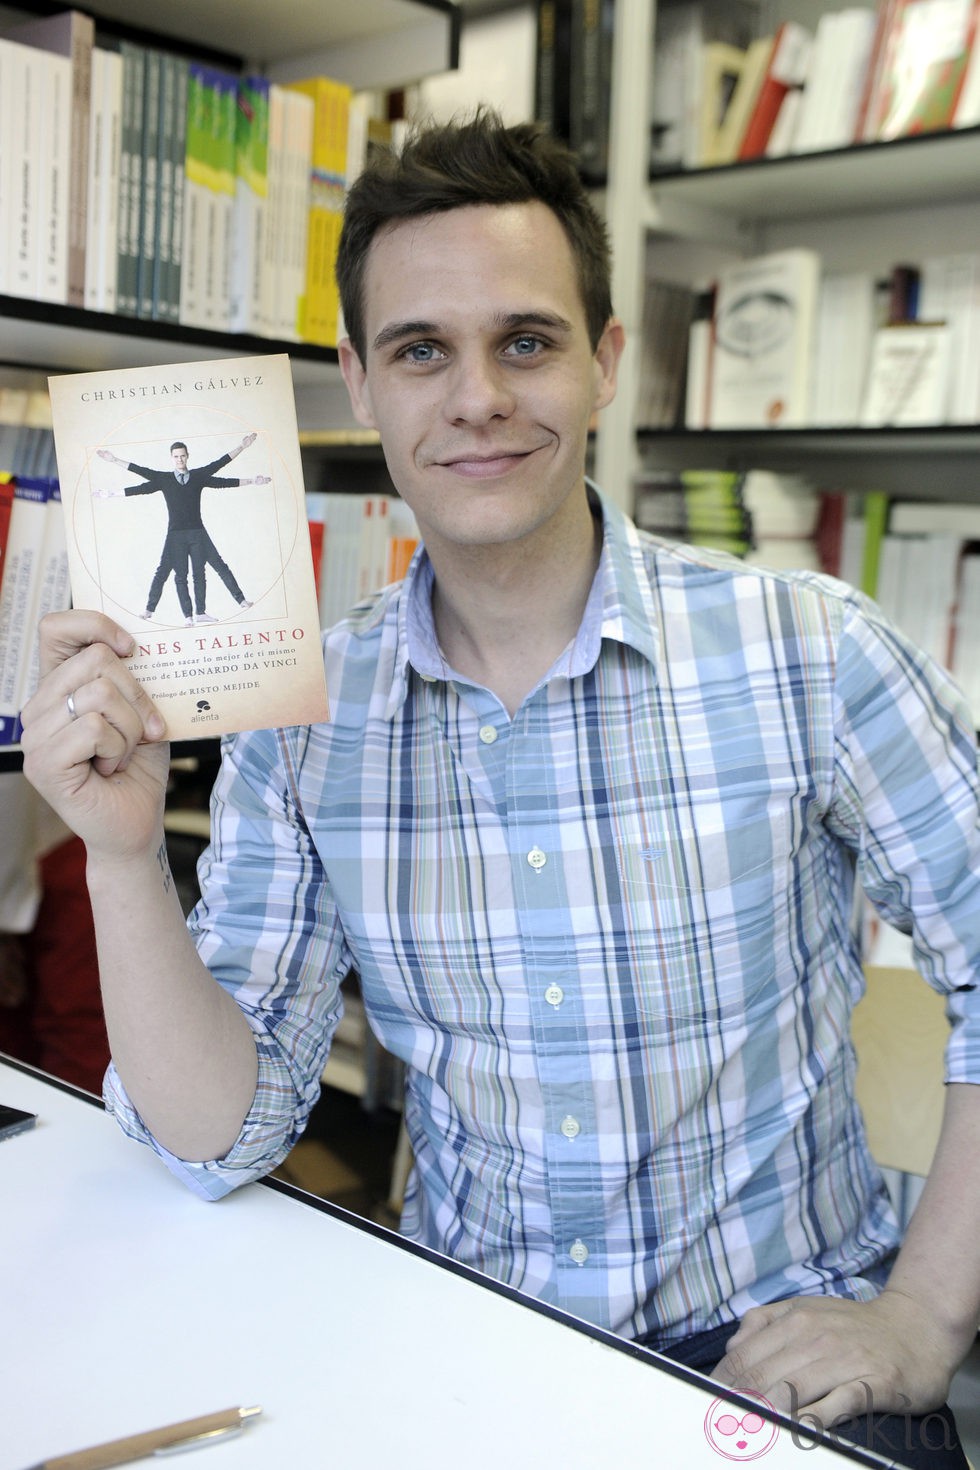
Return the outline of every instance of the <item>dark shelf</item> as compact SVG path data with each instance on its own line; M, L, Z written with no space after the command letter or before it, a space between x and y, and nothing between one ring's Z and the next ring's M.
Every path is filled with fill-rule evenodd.
M811 428L772 430L641 430L637 436L645 461L658 468L759 469L807 475L826 489L859 490L880 489L897 496L949 500L976 500L980 491L980 425L944 426L932 428Z

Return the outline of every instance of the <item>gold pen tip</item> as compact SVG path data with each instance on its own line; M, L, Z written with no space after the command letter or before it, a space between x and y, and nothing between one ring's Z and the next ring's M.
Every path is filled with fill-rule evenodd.
M240 1409L240 1416L243 1422L248 1419L254 1418L262 1413L263 1411L261 1406L252 1406L248 1407L244 1407Z

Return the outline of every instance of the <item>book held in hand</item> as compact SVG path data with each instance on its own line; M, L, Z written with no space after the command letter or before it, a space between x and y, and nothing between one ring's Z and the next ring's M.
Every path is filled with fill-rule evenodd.
M169 739L209 737L235 731L319 722L329 717L289 358L284 354L56 376L49 379L74 607L101 610L131 633L137 645L130 665L165 719Z

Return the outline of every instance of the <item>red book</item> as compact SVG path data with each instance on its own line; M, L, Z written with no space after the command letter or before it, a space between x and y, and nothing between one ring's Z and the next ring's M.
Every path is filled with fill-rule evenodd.
M5 560L14 495L15 486L13 477L6 473L0 473L0 581L2 581L2 573Z
M783 22L776 33L768 66L738 154L739 161L763 157L780 108L788 91L804 83L813 38L807 29L793 22Z

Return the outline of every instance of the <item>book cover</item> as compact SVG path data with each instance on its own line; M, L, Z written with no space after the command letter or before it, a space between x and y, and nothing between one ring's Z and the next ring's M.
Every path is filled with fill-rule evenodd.
M169 739L193 739L234 731L322 721L328 717L318 614L289 360L285 354L58 376L49 380L64 505L73 603L108 613L137 640L131 667L166 719Z
M775 37L767 36L754 39L746 49L742 66L731 98L717 136L711 162L717 166L731 163L740 158L742 145L751 119L755 111L773 54Z
M861 421L863 427L891 427L934 426L945 420L951 350L951 332L944 323L894 322L877 330L874 339L865 400Z
M803 426L807 422L812 349L820 276L820 256L807 249L791 249L761 256L727 267L719 273L715 312L710 417L711 428L782 428Z
M886 39L882 81L873 120L874 136L882 140L944 129L952 125L976 35L980 0L905 0L899 6Z

